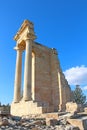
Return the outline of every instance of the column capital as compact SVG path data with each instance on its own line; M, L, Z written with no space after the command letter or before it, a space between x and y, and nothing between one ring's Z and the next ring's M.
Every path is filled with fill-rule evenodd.
M27 40L35 40L36 39L36 35L35 35L31 33L27 33L24 38L25 42Z
M17 47L12 48L17 51L21 51L22 52L24 50L23 47L21 47L15 46Z

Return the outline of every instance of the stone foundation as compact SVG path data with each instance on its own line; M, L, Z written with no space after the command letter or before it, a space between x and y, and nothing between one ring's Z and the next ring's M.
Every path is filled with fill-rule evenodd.
M11 106L11 114L17 116L22 116L32 114L39 114L53 112L54 110L53 106L49 106L51 107L45 105L41 106L41 103L37 102L39 103L31 101L25 101L27 102L23 101L18 102L20 103L12 103Z

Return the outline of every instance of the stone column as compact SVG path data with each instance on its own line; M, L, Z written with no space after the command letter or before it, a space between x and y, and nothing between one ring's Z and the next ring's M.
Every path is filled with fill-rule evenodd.
M15 77L14 90L14 102L19 102L21 98L21 80L22 66L22 50L17 47L13 48L17 51L16 66Z
M61 81L61 77L60 72L58 72L58 76L59 88L59 96L60 100L59 98L60 101L59 106L59 110L62 111L62 88Z
M26 101L28 101L32 99L31 90L32 90L31 88L32 84L31 86L31 80L32 74L31 76L32 72L32 40L31 39L27 39L25 40L26 44L26 49L25 60L25 64L24 77L24 92L23 99Z

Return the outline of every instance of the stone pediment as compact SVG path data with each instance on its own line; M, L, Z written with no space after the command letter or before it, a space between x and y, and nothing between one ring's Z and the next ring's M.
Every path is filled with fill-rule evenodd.
M24 20L24 22L23 23L14 37L14 40L16 40L18 44L22 42L22 40L25 40L26 38L33 39L33 40L37 38L36 37L34 34L34 28L33 23L28 20Z

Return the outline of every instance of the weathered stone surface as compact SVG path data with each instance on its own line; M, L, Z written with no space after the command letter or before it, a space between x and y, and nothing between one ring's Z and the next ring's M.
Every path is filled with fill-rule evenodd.
M0 126L5 126L9 125L9 124L8 120L4 119L5 120L0 121Z
M85 107L84 110L87 114L87 107Z
M14 118L11 116L8 117L4 116L6 117L1 117L0 120L0 122L4 120L7 120L8 122L8 124L2 125L0 126L0 130L4 129L2 130L87 130L87 126L85 125L86 127L83 129L81 127L81 125L77 126L72 125L72 122L71 124L62 122L61 118L64 119L65 119L65 117L61 117L59 120L53 119L51 119L55 121L50 122L54 125L49 124L51 125L47 125L42 122L45 122L45 119L43 118L40 119L36 118L32 118L28 119L30 118L25 119L27 118L23 119L21 118L19 121L18 118ZM86 114L84 117L87 118ZM56 120L57 122L57 123L59 124L56 124ZM58 123L59 121L61 122L59 123ZM80 117L79 118L80 120Z
M79 128L81 130L87 130L87 117L79 117L81 118L73 119L67 119L68 122L72 125Z
M77 127L75 127L71 125L66 125L68 126L59 125L61 126L56 126L56 130L81 130Z
M65 130L80 130L78 127L70 125L67 125L65 128Z
M9 115L10 113L10 106L0 106L0 115L3 115L1 116L5 115Z
M58 119L59 115L57 112L55 113L47 113L42 115L42 117L47 118Z
M39 120L37 120L32 123L35 125L42 125L42 122Z
M66 103L66 111L74 114L74 113L83 112L83 108L81 104L73 103L74 102L70 102Z
M65 127L61 125L57 126L56 125L56 130L65 130Z
M39 128L35 127L36 128L32 128L32 130L41 130Z
M46 119L46 125L50 126L54 126L58 123L57 119L47 118Z

